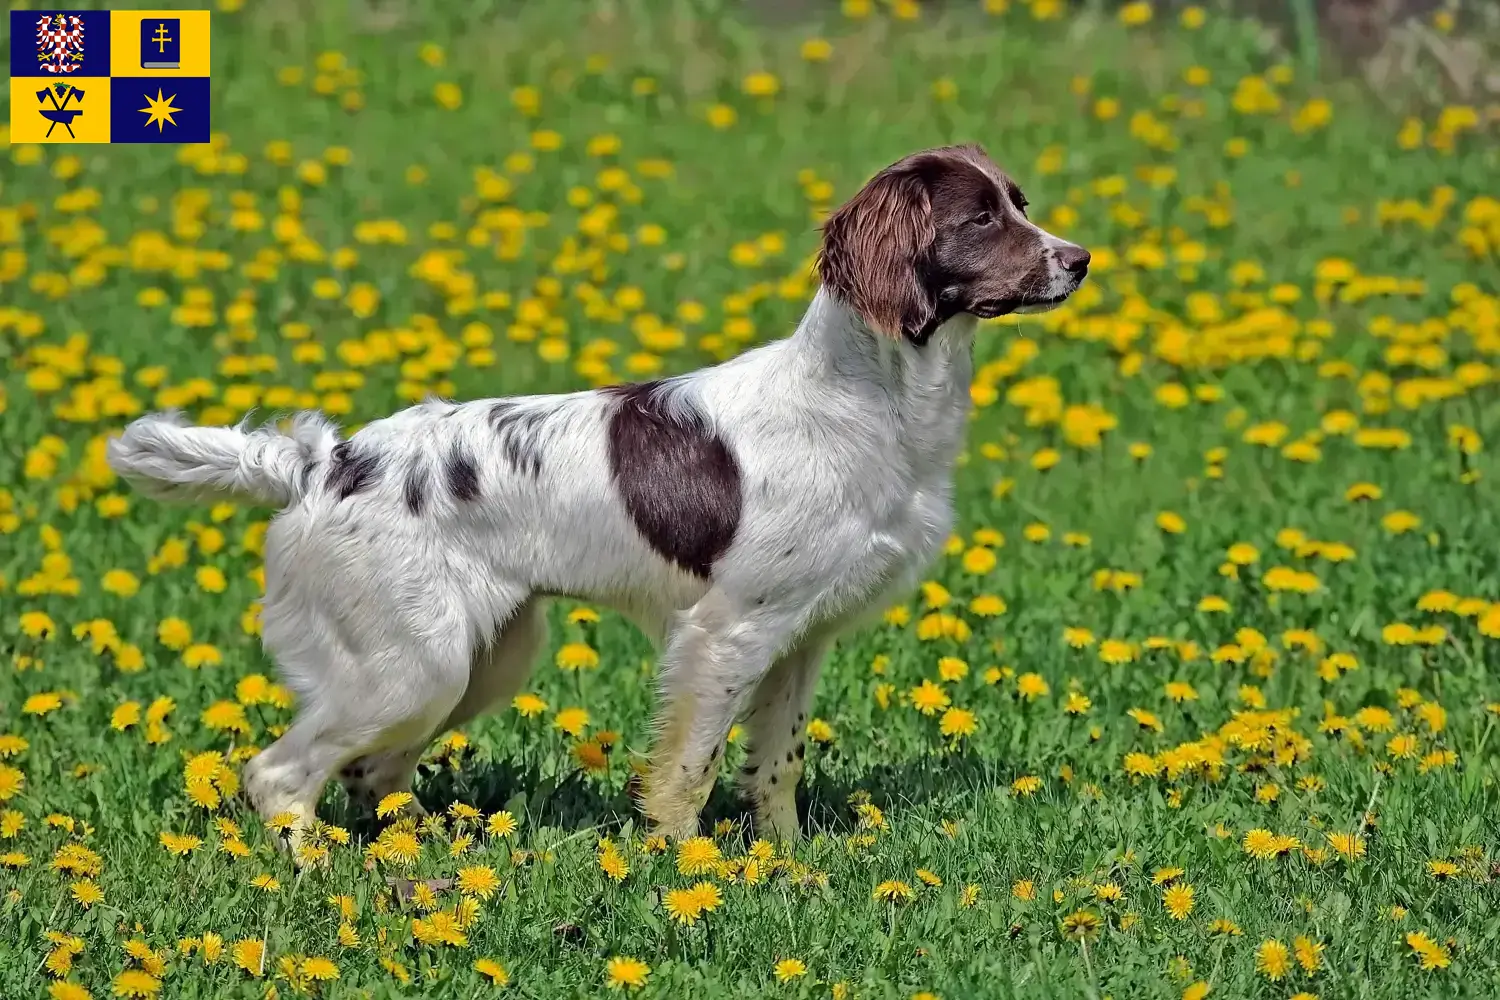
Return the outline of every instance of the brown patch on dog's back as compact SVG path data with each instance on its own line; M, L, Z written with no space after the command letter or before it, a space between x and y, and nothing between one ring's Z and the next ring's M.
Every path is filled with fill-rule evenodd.
M710 431L701 416L665 406L658 383L616 385L603 390L616 401L608 423L608 448L612 479L637 530L660 556L707 580L714 563L732 544L741 517L742 493L739 465L725 443Z

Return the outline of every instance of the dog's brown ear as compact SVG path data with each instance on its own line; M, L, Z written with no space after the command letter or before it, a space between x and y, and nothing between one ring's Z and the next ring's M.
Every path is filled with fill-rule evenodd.
M819 257L819 273L824 286L861 316L872 328L893 337L917 337L936 315L938 305L922 280L922 267L936 237L927 187L914 172L891 167L877 175L827 219L823 227L823 244Z

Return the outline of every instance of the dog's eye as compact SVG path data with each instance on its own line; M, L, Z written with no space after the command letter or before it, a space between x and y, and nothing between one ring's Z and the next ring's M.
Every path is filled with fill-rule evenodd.
M994 216L988 212L982 212L968 220L971 225L982 227L991 225L994 221Z

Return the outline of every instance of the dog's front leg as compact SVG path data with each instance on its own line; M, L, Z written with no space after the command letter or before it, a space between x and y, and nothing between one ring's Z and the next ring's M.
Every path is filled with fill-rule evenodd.
M643 811L654 832L677 838L697 835L699 815L712 789L730 730L749 696L768 672L778 650L776 637L785 633L767 625L766 616L757 616L754 620L737 617L722 595L711 595L681 617L669 633L659 667L660 703L655 724L655 740L643 786Z
M785 842L795 841L800 833L795 794L803 773L806 748L804 733L808 711L827 644L825 640L805 640L779 658L752 694L745 720L750 749L739 778L740 791L754 808L757 835Z

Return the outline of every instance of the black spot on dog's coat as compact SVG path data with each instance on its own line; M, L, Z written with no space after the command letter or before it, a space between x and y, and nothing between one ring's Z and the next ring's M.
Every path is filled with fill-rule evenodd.
M331 460L325 486L335 494L340 501L371 487L378 473L380 461L377 454L357 452L349 442L341 442L332 449Z
M412 515L420 515L425 504L428 481L428 475L425 468L418 466L410 470L405 480L403 488L403 497L407 508Z
M456 446L447 460L445 472L448 487L455 499L461 502L471 502L479 497L480 491L477 465L474 459L460 448Z
M699 577L708 579L714 562L731 546L741 518L742 486L738 464L724 441L709 431L707 421L681 403L674 407L663 402L660 382L614 386L605 391L617 401L608 425L608 448L612 479L637 530L657 554Z
M500 440L502 454L511 468L535 478L540 474L542 463L541 427L548 413L534 409L524 408L509 400L499 400L492 405L489 417L490 425Z

